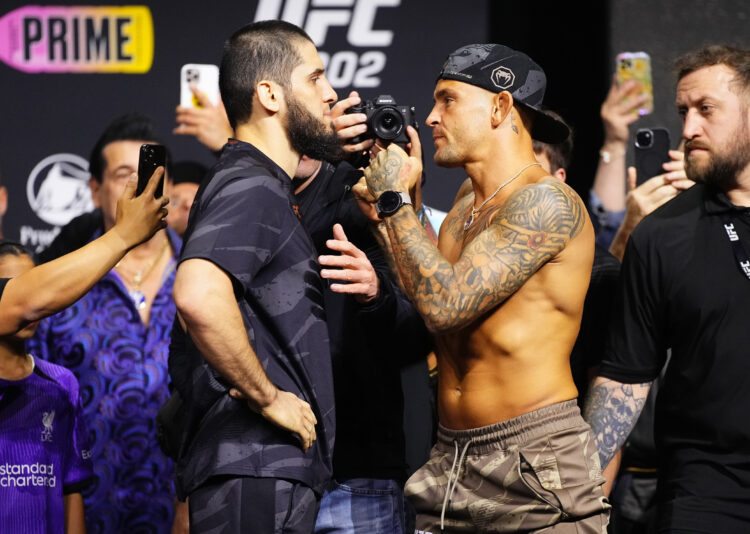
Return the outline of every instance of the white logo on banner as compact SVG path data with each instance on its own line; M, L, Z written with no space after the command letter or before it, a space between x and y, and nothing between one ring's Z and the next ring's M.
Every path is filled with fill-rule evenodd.
M89 179L88 162L78 155L62 153L52 155L44 159L33 168L27 180L27 196L30 207L40 219L49 224L62 226L66 224L73 218L83 213L94 209L88 184Z
M393 31L385 29L375 29L374 25L378 9L384 7L398 7L402 0L259 0L254 21L274 19L281 19L303 28L308 34L319 49L325 44L329 29L335 27L347 27L347 40L350 45L356 47L389 47L393 40ZM349 50L340 50L332 54L319 50L319 54L326 68L327 77L334 88L349 87L378 87L381 81L379 75L385 66L387 58L385 52L378 50L371 50L360 53ZM389 20L389 17L381 17L381 20Z

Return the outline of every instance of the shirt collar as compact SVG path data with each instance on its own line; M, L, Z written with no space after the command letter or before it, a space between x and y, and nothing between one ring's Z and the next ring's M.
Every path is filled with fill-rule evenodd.
M704 203L707 213L713 215L729 214L730 215L750 215L750 207L738 206L732 204L724 192L712 186L704 186Z
M224 150L237 151L241 151L246 153L258 163L270 171L273 176L279 179L285 189L292 193L292 181L290 176L275 162L255 146L250 143L233 138L230 138L224 148Z

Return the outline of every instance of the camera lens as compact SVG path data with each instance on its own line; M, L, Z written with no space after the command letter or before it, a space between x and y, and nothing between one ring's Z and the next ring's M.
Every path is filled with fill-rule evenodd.
M652 146L653 142L653 132L649 129L642 129L637 131L636 136L636 141L635 143L638 148L648 148Z
M400 113L396 109L389 107L384 107L376 112L372 118L372 123L374 135L378 138L385 140L391 140L397 138L403 129L404 125L403 119Z

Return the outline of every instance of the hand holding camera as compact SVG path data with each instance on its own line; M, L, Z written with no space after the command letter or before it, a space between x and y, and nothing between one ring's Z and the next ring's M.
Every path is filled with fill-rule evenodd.
M351 139L351 143L358 143L368 139L375 139L402 144L406 144L410 141L406 128L409 124L418 130L414 106L398 106L394 98L389 95L381 95L373 100L368 100L349 108L345 113L350 114L365 114L366 131L360 135Z
M417 130L418 126L413 106L397 106L395 100L389 95L382 95L373 100L363 101L356 91L352 91L349 96L335 104L332 109L333 123L344 146L344 150L353 155L360 155L352 163L358 167L367 166L373 154L365 152L378 144L382 149L392 142L404 145L410 142L406 127L410 125Z

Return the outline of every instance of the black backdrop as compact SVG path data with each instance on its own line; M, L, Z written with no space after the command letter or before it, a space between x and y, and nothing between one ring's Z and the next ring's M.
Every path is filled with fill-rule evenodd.
M430 107L435 77L448 52L468 42L486 42L488 2L471 0L456 8L456 3L448 0L271 0L197 2L192 0L148 4L153 20L154 50L152 67L145 73L27 73L0 62L0 122L0 166L9 194L9 210L2 225L6 236L35 246L54 237L55 227L89 206L85 169L80 169L80 156L87 160L90 148L106 124L118 114L137 109L153 117L176 159L197 159L209 164L214 157L194 139L172 135L174 111L179 99L179 70L184 63L219 63L223 40L239 27L264 13L301 17L308 32L319 36L317 46L330 57L330 75L341 98L354 88L366 99L390 92L400 104L416 105L419 121L423 121ZM429 188L427 201L443 209L448 206L461 179L458 173L436 169L431 162L431 139L428 128L423 128L423 138L426 142ZM15 38L0 20L0 58L7 58L8 39ZM7 22L9 12L27 3L5 0L2 5ZM48 157L62 154L74 154L53 159L32 177L31 172ZM349 35L348 26L335 24L347 20L359 30ZM357 80L376 87L353 87ZM78 19L86 15L78 10Z
M435 76L447 53L465 43L493 41L507 44L529 53L549 74L547 102L575 127L576 149L569 181L583 195L592 181L602 134L598 109L607 91L616 52L645 50L653 56L656 111L633 126L668 126L675 146L679 138L679 123L672 105L674 87L670 66L675 55L712 41L749 46L750 5L744 0L688 0L660 2L629 0L590 2L513 2L502 0L216 0L210 3L192 0L146 4L153 18L153 63L147 73L29 73L7 65L9 44L20 39L9 24L14 10L30 3L4 0L0 12L0 169L9 192L9 210L2 224L5 236L35 245L51 240L56 226L88 206L85 170L78 167L102 129L116 115L135 109L153 116L176 159L197 159L210 164L213 156L193 139L171 135L179 93L179 70L183 63L219 63L222 41L234 30L260 14L279 14L296 20L318 38L318 48L331 58L329 77L338 82L336 88L340 98L356 87L366 99L388 92L401 104L415 105L420 122L430 109ZM444 170L433 166L429 128L422 126L422 138L426 150L428 182L424 197L430 205L447 210L463 177L459 170ZM59 2L55 6L80 5L85 2ZM351 87L357 79L371 86ZM123 38L140 39L129 34L126 25ZM86 12L74 11L80 21ZM60 158L47 159L58 154L73 154Z

